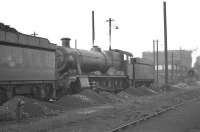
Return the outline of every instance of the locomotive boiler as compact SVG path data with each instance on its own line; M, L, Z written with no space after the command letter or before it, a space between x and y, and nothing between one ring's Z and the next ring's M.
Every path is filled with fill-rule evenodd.
M56 55L57 63L56 61L57 71L63 73L63 72L67 72L68 70L77 68L77 65L79 65L82 73L83 72L86 73L94 71L99 71L103 73L104 73L111 67L112 67L118 70L122 70L123 63L124 61L123 54L117 52L111 51L106 51L102 52L100 48L97 46L92 46L94 47L90 50L92 51L78 49L70 48L70 39L68 38L63 38L62 41L62 47L58 47L56 52L57 54Z

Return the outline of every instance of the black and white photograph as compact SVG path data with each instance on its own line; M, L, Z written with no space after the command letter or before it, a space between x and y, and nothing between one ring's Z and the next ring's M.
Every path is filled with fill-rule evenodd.
M200 18L200 0L0 0L0 121L0 132L200 132Z

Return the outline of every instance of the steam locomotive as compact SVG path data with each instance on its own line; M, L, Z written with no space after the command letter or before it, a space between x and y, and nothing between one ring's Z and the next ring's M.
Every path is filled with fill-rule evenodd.
M133 58L132 54L128 52L116 49L106 51L102 51L98 46L93 46L91 50L83 50L74 48L70 48L70 38L62 38L62 46L60 46L50 43L48 39L29 35L23 34L14 29L0 23L0 104L16 95L27 95L42 99L57 98L59 95L76 93L83 89L91 88L98 91L103 90L111 92L118 92L131 86L150 85L154 82L154 78L153 74L154 68L151 63L146 63L143 59Z

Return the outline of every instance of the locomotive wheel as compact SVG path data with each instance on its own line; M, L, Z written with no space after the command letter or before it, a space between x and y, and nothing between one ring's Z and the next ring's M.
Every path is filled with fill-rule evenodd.
M33 96L36 98L43 100L48 99L49 93L49 88L48 87L40 86L36 86L38 87L34 87L32 91L33 91Z
M46 88L43 88L43 87L39 89L40 95L40 99L45 99L47 97Z
M7 100L6 90L5 92L5 90L0 88L0 105Z
M73 94L77 93L81 91L80 83L77 79L75 82L71 82L70 85L70 92Z
M7 100L11 99L14 95L14 88L9 86L8 87L6 91L6 94Z

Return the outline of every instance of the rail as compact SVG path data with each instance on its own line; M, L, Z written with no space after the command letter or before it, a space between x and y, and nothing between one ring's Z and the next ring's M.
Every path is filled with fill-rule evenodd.
M106 132L120 132L128 128L128 127L135 126L135 125L143 122L144 121L148 120L157 116L165 113L171 110L175 109L180 106L190 102L196 101L200 99L200 97L196 98L195 98L188 101L179 103L175 105L169 107L161 110L159 111L157 111L152 114L139 119L134 121L129 121L131 122L125 123L120 125L115 128L112 129Z

